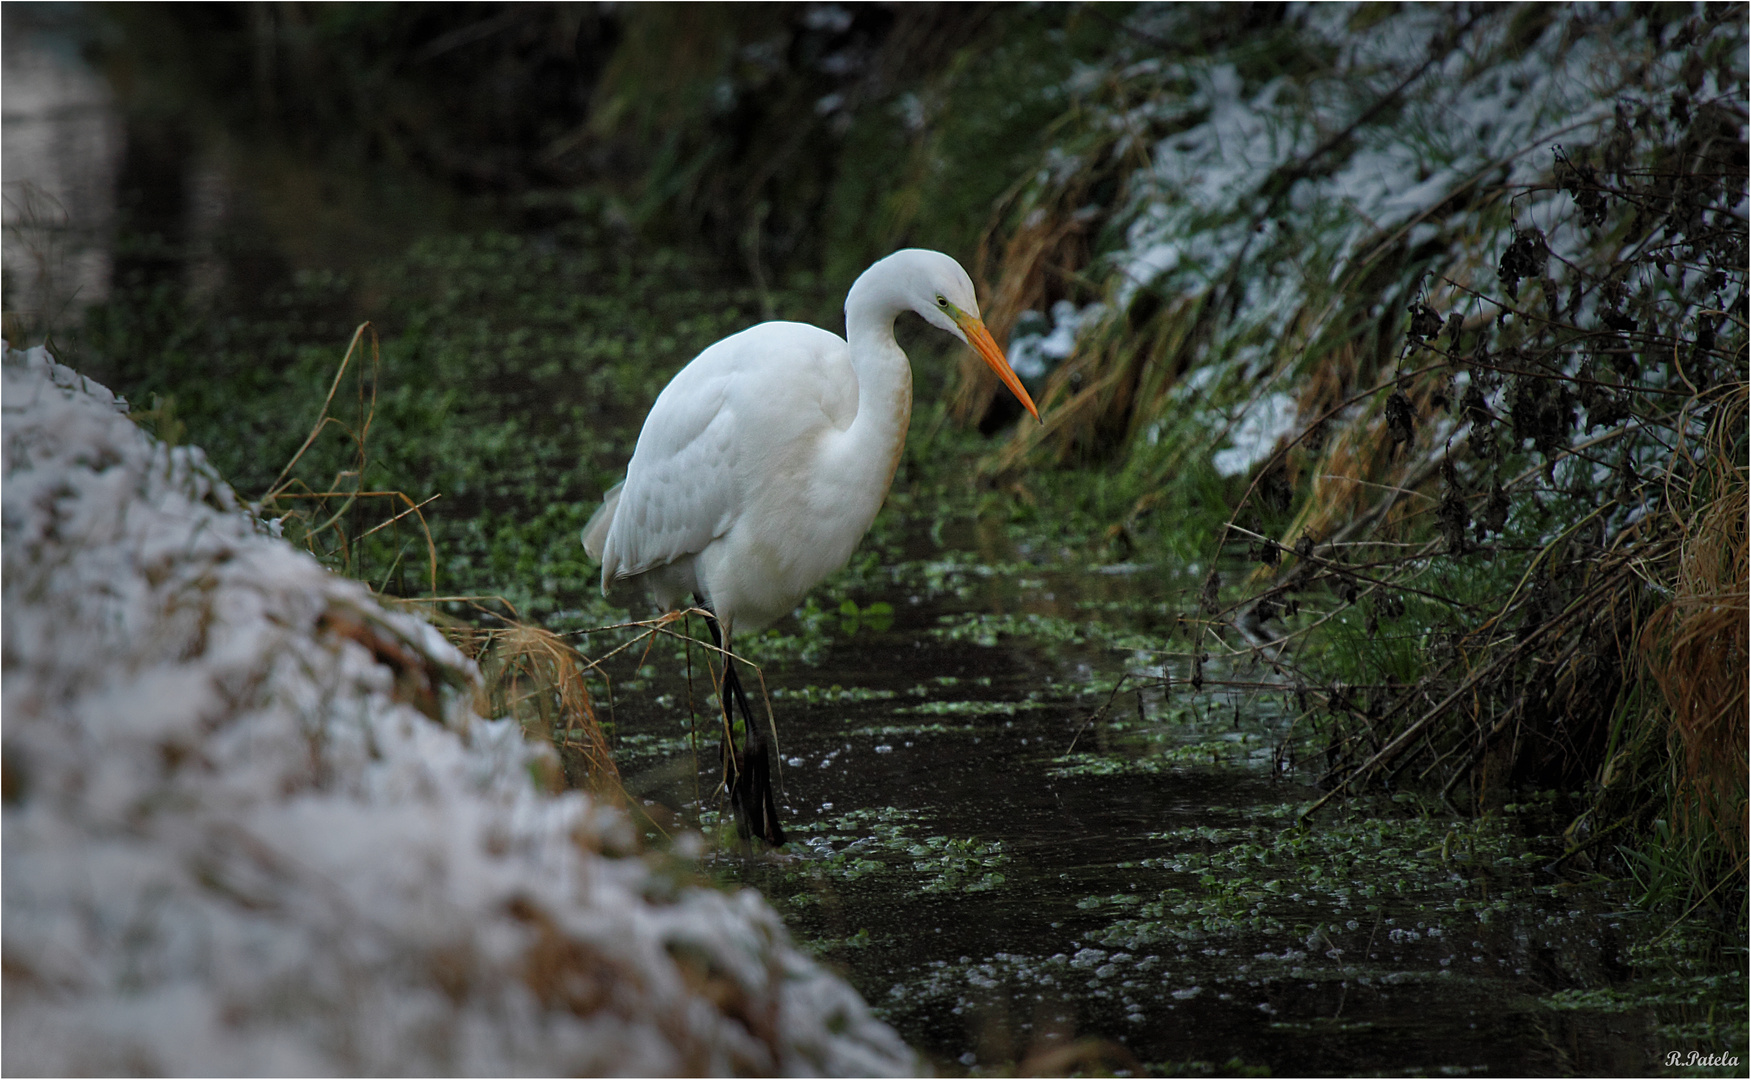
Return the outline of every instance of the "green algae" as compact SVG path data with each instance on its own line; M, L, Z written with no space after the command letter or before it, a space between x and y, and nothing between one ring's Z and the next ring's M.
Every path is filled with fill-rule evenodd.
M785 882L794 885L815 884L825 880L846 883L877 873L904 876L907 887L924 894L957 895L990 891L1003 885L1006 879L1000 868L1011 861L1001 842L939 835L916 835L920 830L920 815L890 807L877 810L857 811L793 826L792 831L799 842L801 865L786 875ZM812 903L810 891L791 898L796 903Z
M981 699L964 699L960 700L935 700L916 705L900 707L892 711L897 715L956 716L1011 716L1021 712L1049 707L1052 703L1038 700L1010 701L997 701Z
M930 636L942 641L962 642L994 647L1004 638L1013 638L1044 646L1094 644L1128 650L1147 650L1161 647L1160 638L1093 621L1081 621L1031 612L1027 613L985 613L940 616L940 625L930 630Z
M1111 776L1125 774L1163 774L1182 767L1196 765L1214 766L1250 758L1256 749L1257 735L1243 734L1233 740L1197 742L1168 747L1153 755L1144 757L1129 757L1088 753L1066 754L1057 758L1048 774L1056 778Z
M971 724L955 725L939 723L922 723L920 724L890 724L866 726L851 729L845 733L852 736L879 738L912 738L935 735L966 734L979 729Z
M857 687L848 688L835 684L827 687L808 685L797 687L775 687L768 692L775 701L797 701L812 705L854 703L890 700L898 696L896 691L889 689Z

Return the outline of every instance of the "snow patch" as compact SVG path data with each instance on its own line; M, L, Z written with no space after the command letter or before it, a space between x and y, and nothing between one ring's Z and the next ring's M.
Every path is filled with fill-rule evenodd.
M1072 355L1076 346L1077 338L1083 327L1095 323L1106 310L1105 304L1093 303L1080 308L1068 300L1060 300L1052 307L1050 328L1046 330L1022 330L1011 338L1008 358L1012 368L1024 379L1042 378L1056 363ZM1035 324L1041 322L1036 315Z
M917 1060L846 984L794 949L778 916L757 894L691 886L686 866L639 852L626 815L581 793L545 794L531 780L547 749L526 743L514 723L477 716L478 672L427 624L380 606L363 585L333 576L247 514L197 449L159 445L128 420L115 396L35 350L4 350L3 622L4 784L0 942L7 964L2 1065L8 1074L912 1074Z
M1230 477L1244 474L1270 455L1280 439L1294 431L1298 421L1298 408L1294 398L1285 393L1274 392L1263 397L1250 408L1230 433L1230 446L1212 455L1212 464L1221 476Z

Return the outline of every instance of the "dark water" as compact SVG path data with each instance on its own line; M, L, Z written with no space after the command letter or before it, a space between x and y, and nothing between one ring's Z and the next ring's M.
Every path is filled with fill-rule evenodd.
M627 788L669 829L700 825L724 841L703 871L759 889L783 912L797 939L840 969L941 1071L1634 1074L1663 1070L1667 1054L1744 1052L1744 978L1630 906L1631 889L1572 865L1555 865L1567 796L1536 792L1479 820L1453 817L1411 795L1376 795L1329 807L1304 830L1294 827L1322 763L1319 718L1301 714L1267 661L1247 654L1211 661L1200 689L1186 687L1189 639L1173 630L1196 572L1167 566L1100 566L961 509L946 513L919 497L878 526L875 561L819 589L814 612L779 627L780 639L755 645L777 717L788 845L778 852L741 849L717 817L711 708L697 650L691 687L673 649L613 667L616 753ZM9 272L42 319L102 298L119 273L158 274L217 310L247 318L247 296L310 266L393 247L418 213L385 219L370 191L329 194L259 163L220 166L193 134L131 125L66 48L31 53L8 4L8 136L45 148L30 168L8 147ZM178 260L140 240L143 232L180 244ZM13 274L22 265L47 269L24 283Z
M987 614L1024 626L1031 608L1111 608L1111 594L1126 594L1132 614L1169 604L1166 575L1044 568L1032 577L1043 604L975 561L957 563L976 588L881 593L899 614L887 630L838 636L817 663L768 665L784 756L784 807L793 840L782 852L725 851L710 861L720 876L760 888L785 914L796 935L845 971L871 1002L942 1069L1134 1070L1142 1066L1284 1073L1631 1074L1653 1069L1675 1035L1670 1017L1611 997L1641 975L1628 950L1657 933L1612 887L1549 870L1561 841L1536 836L1536 809L1494 823L1432 817L1409 803L1364 800L1327 812L1302 833L1292 830L1296 811L1318 796L1280 694L1225 690L1163 694L1161 676L1178 662L1138 650L1001 635L994 645L943 640L943 630ZM712 742L703 741L697 778L673 718L623 702L617 716L630 745L622 760L630 789L692 815L694 791L710 791ZM899 562L900 577L917 585L921 563ZM1573 1008L1590 991L1606 1008Z

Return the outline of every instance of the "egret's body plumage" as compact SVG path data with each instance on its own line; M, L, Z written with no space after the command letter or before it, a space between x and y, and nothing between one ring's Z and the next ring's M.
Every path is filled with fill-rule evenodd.
M857 444L852 433L861 394L846 341L824 330L798 323L770 321L709 346L674 378L652 407L619 494L601 551L604 584L642 576L664 608L676 607L694 593L704 595L726 628L758 630L792 610L813 585L846 563L888 491L909 415L910 373L901 354L899 400L889 402L889 420L870 445Z
M610 491L582 536L586 549L601 560L604 592L618 581L640 581L668 611L683 607L691 596L702 597L722 625L725 647L734 630L759 630L792 610L818 581L844 566L873 521L890 487L909 425L912 383L909 361L892 333L896 316L909 309L974 346L1032 412L1034 406L981 322L971 281L956 261L939 253L909 248L876 263L855 282L846 300L847 338L795 322L766 322L712 344L684 367L661 392L647 417L622 484Z

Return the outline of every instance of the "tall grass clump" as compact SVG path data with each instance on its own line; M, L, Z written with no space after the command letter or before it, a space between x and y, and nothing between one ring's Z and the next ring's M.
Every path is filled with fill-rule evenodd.
M1332 5L1285 13L1243 29L1219 26L1228 11L1141 8L1129 18L1130 45L1084 77L1038 168L1004 197L986 240L999 324L1019 358L1047 370L1040 427L1023 427L986 465L995 474L1048 464L1104 467L1129 488L1115 528L1174 553L1200 550L1185 661L1195 683L1209 654L1266 659L1295 701L1329 793L1412 786L1476 811L1530 787L1565 792L1574 818L1568 864L1615 858L1645 874L1651 858L1678 887L1645 893L1731 920L1745 910L1747 25L1731 8L1381 8ZM1180 478L1208 470L1222 478L1218 516L1172 511ZM989 389L969 374L955 402L968 420L992 408Z

